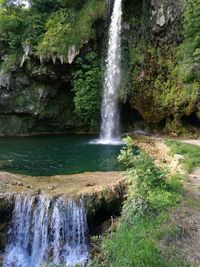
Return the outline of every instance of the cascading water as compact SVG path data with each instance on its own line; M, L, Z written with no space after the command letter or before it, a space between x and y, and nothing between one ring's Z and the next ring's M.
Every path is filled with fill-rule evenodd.
M119 121L118 100L121 71L120 60L121 62L121 40L122 4L122 0L115 0L113 10L109 32L109 40L107 57L106 62L106 68L104 85L104 89L102 105L102 121L100 137L100 143L111 144L119 141Z
M31 196L20 194L15 197L15 205L13 213L11 228L9 234L9 242L7 246L5 256L3 260L3 267L39 267L44 266L45 263L50 262L56 265L61 264L64 266L84 265L88 259L87 232L86 214L82 202L78 203L71 200L66 201L62 198L54 199L48 196Z

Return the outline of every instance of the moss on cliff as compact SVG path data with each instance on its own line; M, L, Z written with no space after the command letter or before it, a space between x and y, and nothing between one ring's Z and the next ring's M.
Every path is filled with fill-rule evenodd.
M103 16L105 12L105 0L88 0L80 11L76 12L72 9L63 9L56 12L52 14L46 25L46 31L42 40L38 46L38 54L43 56L50 57L63 57L63 60L71 63L71 57L75 58L74 57L79 51L82 46L90 40L88 39L94 38L95 34L95 30L93 27L94 22Z
M147 123L159 123L165 121L165 129L169 132L173 131L183 135L185 131L181 124L181 119L185 116L189 116L194 113L199 117L200 89L200 85L197 77L189 81L184 80L181 71L184 66L181 58L188 57L184 48L188 46L188 42L194 43L190 47L195 43L190 38L195 38L196 31L193 30L189 40L188 37L188 16L194 13L194 18L191 18L196 26L199 10L191 12L192 3L188 2L184 11L184 5L179 1L175 4L171 2L156 1L152 2L152 14L148 14L145 4L148 6L147 0L141 6L140 4L140 13L133 15L135 20L129 18L130 26L130 31L125 31L126 41L124 41L124 53L128 62L125 66L128 75L125 84L122 83L121 94L121 99L131 103L132 108L137 109ZM184 15L184 21L182 18L182 10ZM182 22L184 27L184 32L182 29ZM192 66L188 66L191 72ZM197 0L196 5L198 6Z

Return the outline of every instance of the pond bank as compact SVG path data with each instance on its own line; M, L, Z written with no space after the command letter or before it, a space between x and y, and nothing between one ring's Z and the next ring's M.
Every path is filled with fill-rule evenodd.
M79 174L68 175L46 176L39 176L35 177L15 174L13 174L6 172L0 172L0 184L1 190L0 195L6 195L18 193L27 193L34 194L38 193L47 194L54 196L63 195L71 197L78 197L82 195L97 193L106 189L112 190L116 187L120 185L124 180L124 172L90 172Z

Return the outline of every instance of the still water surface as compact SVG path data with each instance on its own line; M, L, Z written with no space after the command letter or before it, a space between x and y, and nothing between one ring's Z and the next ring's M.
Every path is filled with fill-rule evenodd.
M92 136L75 135L65 135L61 136L44 136L16 138L0 138L0 170L29 175L37 176L39 175L46 176L64 174L72 174L93 171L112 171L121 170L121 167L117 160L117 157L120 151L121 147L120 145L108 145L90 144L89 142L96 137Z

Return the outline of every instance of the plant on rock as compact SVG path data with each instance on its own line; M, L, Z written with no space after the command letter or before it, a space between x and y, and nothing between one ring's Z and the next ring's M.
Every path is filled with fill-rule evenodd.
M74 97L75 111L79 117L83 120L83 122L89 126L93 126L98 125L100 114L101 93L102 81L102 70L100 62L96 53L92 52L86 54L84 58L80 57L75 61L78 67L74 75L74 91L75 95Z

